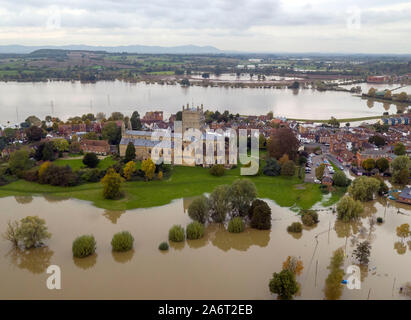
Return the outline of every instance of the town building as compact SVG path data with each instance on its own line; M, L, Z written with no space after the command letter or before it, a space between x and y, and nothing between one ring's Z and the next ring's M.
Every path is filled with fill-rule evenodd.
M80 143L81 150L85 153L94 153L102 155L106 155L110 153L110 146L107 140L90 140L82 139Z

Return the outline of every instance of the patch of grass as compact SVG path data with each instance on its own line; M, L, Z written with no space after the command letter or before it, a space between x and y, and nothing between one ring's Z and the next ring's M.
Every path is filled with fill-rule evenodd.
M346 193L347 189L346 187L335 187L334 185L334 190L333 190L330 198L323 202L322 203L322 204L324 207L328 207L333 205L339 201L344 195Z
M67 165L71 167L73 171L79 170L80 169L85 168L87 167L83 164L82 159L58 159L53 162L53 163L60 166L67 166ZM103 170L108 168L116 163L117 162L110 157L106 157L100 161L97 167L98 168Z
M165 205L176 199L184 197L194 197L213 190L217 185L230 184L238 178L248 178L256 184L259 198L267 198L273 200L282 207L296 206L302 209L309 209L323 197L317 184L304 183L296 177L288 177L280 176L276 177L262 176L241 176L239 167L227 171L225 175L221 177L210 176L208 168L175 166L170 179L160 181L154 180L149 182L139 181L125 182L123 188L126 196L120 200L108 200L103 198L101 183L93 183L72 187L58 187L33 183L22 180L17 181L0 188L0 197L15 195L34 194L52 194L58 196L67 197L90 201L97 207L114 210L124 210ZM303 190L299 186L304 185Z

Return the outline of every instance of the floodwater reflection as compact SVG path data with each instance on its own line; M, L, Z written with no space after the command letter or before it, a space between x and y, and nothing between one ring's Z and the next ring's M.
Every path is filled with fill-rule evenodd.
M33 201L33 197L31 196L16 196L14 197L17 203L22 204L27 204L32 202Z
M398 241L394 243L394 248L399 255L401 255L405 254L407 250L407 246L402 242L400 241Z
M105 217L114 224L117 224L118 219L125 213L125 211L111 210L105 210L105 212L103 214L104 218Z
M126 263L130 261L131 261L134 255L134 249L131 249L131 250L124 252L118 252L112 251L112 255L115 261L121 263Z
M45 246L44 247L34 248L25 250L18 248L12 248L4 257L10 259L11 263L21 269L25 269L29 271L34 274L40 274L45 272L48 267L51 263L50 260L54 253L49 247Z
M91 268L95 266L97 262L97 254L95 253L91 255L83 258L79 258L73 257L73 261L76 266L82 269L86 270Z

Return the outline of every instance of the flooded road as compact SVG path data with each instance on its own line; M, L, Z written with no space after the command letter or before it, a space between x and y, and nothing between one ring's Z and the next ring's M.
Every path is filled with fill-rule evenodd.
M122 212L99 209L84 201L37 197L10 197L0 199L0 233L4 232L8 220L20 219L28 215L37 215L45 219L52 236L47 242L47 247L26 251L13 249L9 242L0 238L0 299L276 299L269 291L268 283L273 273L281 270L282 264L289 255L300 257L304 265L303 274L296 279L301 285L301 292L295 299L325 299L324 286L332 253L339 247L346 249L348 255L345 259L344 269L353 262L351 253L357 240L370 239L372 244L369 271L364 270L361 290L343 289L340 299L392 299L401 299L398 288L411 279L411 243L401 242L396 235L395 228L402 223L411 223L411 211L404 206L400 206L403 214L397 213L399 204L393 203L387 208L380 202L367 203L362 219L357 222L347 224L335 221L335 215L330 210L319 212L320 223L314 228L305 228L300 236L290 234L285 230L291 222L300 221L296 214L269 201L272 211L272 231L249 229L240 234L229 234L222 225L209 225L204 238L171 245L169 252L159 252L158 247L159 243L167 240L168 230L174 224L185 226L191 221L185 210L191 199L177 200L166 206ZM81 234L93 234L97 242L96 255L83 259L73 259L71 249L72 241ZM131 231L135 239L133 251L124 253L112 253L110 242L113 234L123 230ZM47 290L46 285L46 268L51 264L60 265L62 274L62 290ZM373 224L371 217L384 217L385 221L382 225Z

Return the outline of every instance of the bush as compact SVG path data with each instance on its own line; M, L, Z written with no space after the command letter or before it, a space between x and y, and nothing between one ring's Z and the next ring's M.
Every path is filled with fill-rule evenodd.
M74 241L72 247L73 256L79 258L87 257L88 256L94 253L96 249L96 243L95 239L93 235L82 235L84 236L77 237Z
M120 251L122 252L131 250L133 247L134 238L133 237L128 231L125 231L117 233L113 236L111 243L113 251Z
M187 239L193 240L202 238L204 235L204 226L200 223L197 221L195 221L187 225L186 231Z
M169 246L167 242L163 242L159 245L158 249L162 251L165 251L169 249Z
M180 242L184 241L185 237L184 230L180 225L174 225L169 231L169 240L175 242Z
M49 184L55 186L73 186L78 184L78 179L77 174L72 171L71 167L67 166L58 166L52 164L47 167L41 175L39 175L39 182L42 184Z
M283 270L279 273L274 273L272 278L269 283L269 288L272 293L278 294L279 298L284 299L292 299L293 295L297 293L299 289L299 286L295 278L294 273L288 270Z
M99 182L105 174L105 171L97 168L93 168L95 169L88 169L81 171L78 173L80 177L83 182Z
M333 181L334 185L342 187L346 187L348 184L349 183L348 179L343 171L336 171L333 176Z
M294 176L295 172L295 165L293 161L291 160L289 160L283 164L281 168L281 175L288 176Z
M303 210L301 213L301 217L302 221L305 226L312 226L317 223L319 222L318 215L318 214L316 211L312 210Z
M90 168L96 168L99 162L100 161L95 153L87 153L83 158L83 164Z
M210 169L210 174L216 176L223 176L225 173L225 169L223 165L221 164L215 164L217 165L213 165Z
M205 223L207 221L209 214L209 206L207 198L205 196L201 196L193 200L193 202L189 205L188 210L188 214L190 218L201 223Z
M337 218L346 222L351 221L349 220L357 219L364 209L360 201L359 200L355 200L351 197L349 196L345 196L338 202L337 207Z
M258 199L253 201L252 206L253 210L252 211L251 219L250 223L251 227L262 230L267 230L271 228L271 209L266 202Z
M103 188L103 195L105 199L117 199L121 197L122 195L121 187L123 180L123 179L118 173L113 170L115 169L110 168L107 172L106 174L101 181L104 187Z
M289 226L287 227L287 231L290 232L297 233L301 233L302 231L302 224L298 222L294 222Z
M384 222L383 218L381 217L377 217L377 223L381 223L380 224Z
M245 227L245 225L243 219L239 217L235 217L229 221L228 227L228 231L232 233L240 233L244 231Z

